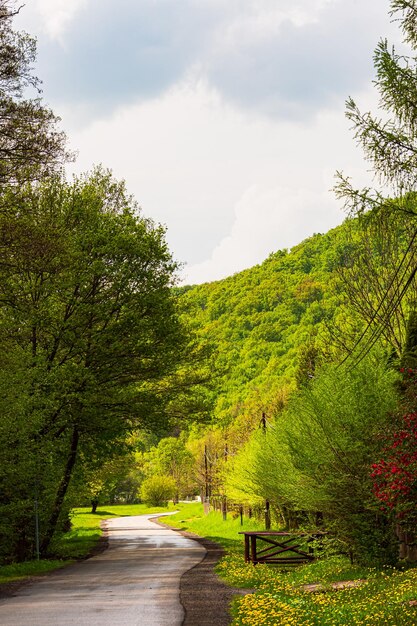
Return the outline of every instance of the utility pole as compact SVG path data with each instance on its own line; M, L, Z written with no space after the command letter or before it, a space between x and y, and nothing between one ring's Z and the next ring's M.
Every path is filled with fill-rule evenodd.
M205 474L205 492L204 505L204 509L205 515L209 513L210 502L209 481L208 462L207 445L205 445L204 448L204 452Z
M36 484L35 491L34 509L35 517L35 547L36 559L40 561L40 546L39 525L39 521L38 498L38 487Z
M270 530L271 526L270 504L269 500L266 500L265 505L265 530ZM265 412L262 412L261 424L264 434L266 434L267 421Z
M226 521L227 517L227 497L225 494L222 499L222 511L223 521ZM226 440L224 451L224 459L226 463L228 459L228 445Z

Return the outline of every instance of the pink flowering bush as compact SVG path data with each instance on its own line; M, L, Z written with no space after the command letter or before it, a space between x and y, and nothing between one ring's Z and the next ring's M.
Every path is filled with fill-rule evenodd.
M382 510L388 513L394 514L395 518L407 525L415 524L417 520L417 412L409 410L401 416L396 430L389 435L387 444L384 450L384 457L372 465L371 477L373 481L373 493L380 502ZM415 405L416 395L416 371L412 369L401 369L407 389L407 402Z

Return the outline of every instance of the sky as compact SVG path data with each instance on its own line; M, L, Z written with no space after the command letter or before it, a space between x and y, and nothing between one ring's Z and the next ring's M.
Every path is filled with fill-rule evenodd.
M370 175L344 115L346 98L351 95L363 111L375 110L379 101L374 86L373 51L381 37L396 43L401 35L388 16L390 0L166 0L26 0L15 25L38 39L38 57L34 73L43 80L43 99L59 117L78 159L70 168L72 173L86 172L99 163L113 170L117 179L124 179L146 216L167 227L167 241L175 259L182 264L180 280L188 284L217 280L257 264L279 249L290 248L315 233L325 232L343 221L345 214L333 191L335 171L344 171L360 186L368 182Z

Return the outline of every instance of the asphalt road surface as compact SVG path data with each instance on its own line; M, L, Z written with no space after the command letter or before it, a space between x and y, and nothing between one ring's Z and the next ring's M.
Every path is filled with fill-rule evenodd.
M0 602L0 626L180 626L184 618L184 612L179 599L180 576L202 560L207 552L196 542L173 531L152 523L149 515L110 519L106 523L109 536L109 548L101 554L58 571L22 588L16 595Z

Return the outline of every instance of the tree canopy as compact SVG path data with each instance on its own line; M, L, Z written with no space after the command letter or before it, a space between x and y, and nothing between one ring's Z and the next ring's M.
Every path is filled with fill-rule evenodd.
M22 383L5 391L2 401L10 417L2 437L2 467L19 468L20 482L35 477L44 515L42 551L46 550L59 518L72 476L78 464L89 466L99 450L101 460L116 447L117 441L135 428L163 429L168 424L164 407L169 397L169 386L164 381L184 359L188 337L178 318L175 299L171 291L177 268L165 244L163 229L141 216L135 203L109 173L98 170L69 184L60 177L49 178L40 185L28 184L17 191L11 190L13 211L0 214L0 243L2 251L0 267L0 308L1 340L3 357L0 378L15 377ZM49 466L47 490L43 486L46 462ZM33 485L21 485L30 500ZM9 472L3 478L9 484L2 493L10 493ZM7 507L17 493L6 496Z

